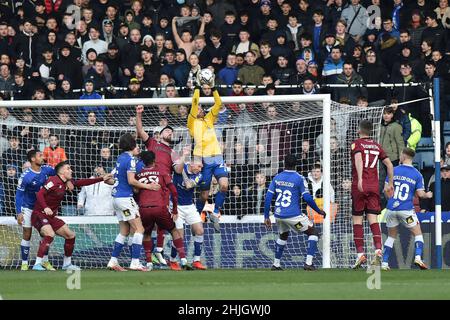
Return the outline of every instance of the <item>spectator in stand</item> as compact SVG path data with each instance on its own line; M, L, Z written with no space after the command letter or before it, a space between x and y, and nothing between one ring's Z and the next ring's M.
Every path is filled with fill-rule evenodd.
M394 98L390 100L390 107L392 107L394 114L393 120L402 126L402 135L405 146L406 146L408 140L411 135L411 122L403 107L398 105L398 100Z
M1 156L1 161L2 167L1 171L2 175L6 175L7 171L7 165L11 164L15 166L16 168L20 168L26 160L26 155L27 151L21 147L19 136L19 134L16 129L15 131L10 133L8 137L9 147Z
M56 93L56 99L66 100L69 99L79 99L79 94L75 93L72 88L72 84L70 80L67 78L63 78L59 87Z
M218 72L218 79L220 79L222 83L228 86L231 86L236 80L238 76L239 71L236 65L236 54L232 53L231 53L227 55L226 66ZM227 90L228 94L230 94L232 90Z
M363 65L359 73L366 84L372 84L389 83L389 73L382 63L381 64L377 57L376 51L369 49L366 55L366 61ZM384 88L367 88L368 98L369 103L381 100L385 100L387 96L387 90Z
M248 51L245 55L245 58L246 64L239 70L238 75L238 80L245 84L250 82L253 83L260 83L264 74L264 70L261 66L255 65L256 58L256 54L252 51Z
M232 47L235 43L238 38L240 27L239 23L236 20L236 16L234 12L232 11L226 11L225 14L224 22L220 28L223 37L222 38L224 45L227 51L230 51ZM217 18L215 19L219 19L216 14L215 16Z
M54 167L59 163L67 160L67 157L65 151L62 147L59 146L59 139L57 135L53 134L49 137L50 146L46 147L43 152L43 157L47 164L53 167Z
M433 47L440 50L446 50L446 32L442 26L442 25L438 23L436 12L431 11L425 14L425 22L427 26L423 31L421 41L425 39L429 39L433 42Z
M99 56L103 61L105 65L108 69L111 75L111 84L116 86L120 84L119 79L119 74L120 70L121 60L119 52L119 48L116 43L113 42L108 45L108 52Z
M86 64L87 62L87 51L90 49L94 49L98 55L101 54L106 53L108 49L108 43L105 41L100 39L100 32L97 26L91 26L89 29L89 36L90 40L83 43L82 50L82 58L84 63Z
M330 56L325 60L324 65L322 72L322 75L324 83L336 83L337 76L342 73L343 69L343 65L344 61L342 59L342 49L339 47L333 47Z
M450 211L450 166L446 164L441 167L441 188L442 196L441 194L442 200L441 204L442 208L442 211ZM428 201L423 201L420 206L427 211L434 212L435 210L435 182L432 182L430 186L429 191L433 192L433 197Z
M294 51L296 51L300 49L300 39L301 35L305 32L305 30L302 24L298 20L297 16L295 14L291 13L288 17L288 23L286 26L287 30L285 31L287 36L286 40L293 43L294 45Z
M292 68L288 67L288 60L286 56L279 55L277 61L277 66L272 72L272 76L275 81L275 85L285 85L289 84L289 80L292 76L294 74L294 70Z
M174 78L175 68L176 68L175 51L170 49L165 51L162 68L161 67L160 73L168 75L170 78Z
M383 20L383 29L381 33L379 33L378 38L378 42L380 43L382 38L384 34L388 34L393 38L398 39L396 40L400 41L400 35L399 30L394 27L394 23L392 17L385 17Z
M98 122L103 123L106 119L106 106L83 106L78 108L78 122L81 124L86 122L89 112L94 112L96 116ZM84 86L84 93L80 97L81 100L89 100L96 99L101 100L102 96L94 90L94 83L91 79L86 79Z
M445 29L447 29L447 33L448 33L448 29L450 29L450 8L448 0L439 0L439 6L433 10L436 12L436 13L438 21L440 22ZM448 40L448 35L447 37L447 42Z
M277 60L276 57L272 56L271 53L271 49L272 49L270 44L268 41L262 40L260 43L260 58L259 56L255 62L255 63L263 68L266 74L267 74L271 73L274 68L275 68L277 64Z
M263 214L264 210L264 198L268 188L266 175L262 172L258 172L255 177L255 183L246 190L246 197L252 207L251 210L252 214L256 214L259 215Z
M37 141L37 150L40 150L38 151L43 152L45 148L50 146L49 138L50 136L50 129L45 127L39 129L39 135Z
M233 185L231 189L231 194L229 198L228 197L225 204L226 212L231 212L237 216L237 219L242 219L243 216L247 214L247 206L248 202L247 198L243 195L242 189L240 185Z
M0 196L0 203L2 199L3 201L3 211L2 215L15 216L16 211L15 208L15 196L17 188L19 175L18 168L14 163L7 163L6 166L5 173L1 175L0 180L0 184L3 189L3 193L4 201Z
M385 107L383 114L383 119L381 128L380 133L380 141L383 148L389 158L395 167L397 164L398 166L401 153L405 145L402 134L402 126L394 120L394 109L391 107ZM384 180L380 176L380 180L384 185Z
M362 37L365 33L367 26L367 22L368 16L366 8L360 4L360 0L350 0L349 4L343 11L342 9L341 19L345 20L348 26L347 31L356 43L359 43L362 39Z
M99 90L107 88L111 83L112 79L112 77L109 71L108 67L101 58L97 58L94 63L94 65L90 68L85 77L85 79L89 79L90 80L94 83L94 90Z
M124 47L123 52L126 53L121 56L121 68L123 73L122 82L125 86L128 82L130 77L132 77L132 72L134 67L141 59L141 34L139 29L132 29L130 32L130 38L128 43Z
M350 86L346 87L334 88L333 92L333 99L336 101L340 101L340 99L344 97L350 100L352 105L356 105L357 99L360 95L361 96L367 97L367 88L363 85L365 85L364 81L360 75L355 71L354 71L352 63L350 61L346 61L343 65L343 72L337 76L335 84L345 84ZM351 86L349 85L357 85L359 86Z
M145 87L156 87L158 83L161 70L161 65L154 57L152 50L147 48L143 45L141 52L142 63L137 63L134 67L134 74L143 85ZM143 73L142 76L136 73L136 67L140 68L139 73Z
M174 77L176 86L184 87L186 84L188 80L189 75L190 65L186 60L186 53L184 49L178 49L176 52L176 63Z
M231 52L237 54L241 53L245 53L249 51L253 51L256 55L258 59L260 55L260 49L257 44L251 41L250 40L250 34L248 30L246 29L241 29L239 33L239 42L232 47Z
M112 192L113 186L105 183L104 181L92 185L83 187L78 195L77 208L79 210L84 210L84 215L89 216L99 215L103 216L108 215L113 215L114 213ZM110 172L100 165L95 167L92 178L103 177L106 173Z
M14 79L11 75L10 69L8 65L6 64L1 64L0 67L0 91L10 91L13 89Z
M447 142L445 145L444 151L445 151L444 159L444 163L445 165L449 165L450 167L450 142Z
M8 109L9 108L4 107L0 107L0 119L2 123L2 127L3 127L8 130L11 131L19 124L17 118L12 115L11 114Z
M52 73L58 81L62 81L64 77L65 78L69 78L74 84L74 88L81 88L81 71L82 65L81 63L72 52L72 48L69 43L65 43L61 46L58 58L55 62L52 69Z
M186 20L187 16L181 17L174 17L172 20L172 28L173 36L177 45L179 49L183 49L186 53L187 56L190 56L193 51L194 53L195 47L195 41L191 40L196 36L188 29L182 29L180 37L176 24L185 20ZM198 35L204 36L205 23L203 18L201 18L201 25L199 30ZM183 12L183 8L182 10L181 12Z
M419 47L422 39L422 34L426 27L422 19L423 16L421 15L419 10L413 10L411 14L411 18L407 28L411 37L411 42L414 47Z

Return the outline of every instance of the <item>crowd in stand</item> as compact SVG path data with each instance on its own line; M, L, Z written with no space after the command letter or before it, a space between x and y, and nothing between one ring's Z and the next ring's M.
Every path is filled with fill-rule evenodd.
M443 120L450 120L450 9L448 0L267 0L130 0L6 0L0 2L0 99L26 100L167 97L190 96L197 71L207 67L214 71L222 95L242 96L247 95L306 94L331 93L332 99L345 105L392 105L384 112L381 133L382 142L394 162L404 146L415 147L421 136L430 136L431 130L428 101L402 104L404 102L428 97L428 85L436 76L441 79L441 107ZM61 109L51 113L35 108L0 108L0 142L2 185L16 185L14 181L26 166L24 153L31 148L41 149L49 165L75 156L80 158L78 172L88 175L99 165L106 171L110 171L117 151L117 132L77 130L74 124L94 127L116 124L134 127L133 109L109 110L105 107L83 107L80 101L80 107L73 109ZM282 112L274 106L261 110L242 104L227 107L219 118L220 123L244 123L263 116L273 120ZM155 106L145 124L155 126L167 125L184 126L189 110L187 106ZM255 173L248 181L237 181L229 192L236 198L245 197L260 205L263 186L270 179L256 168ZM314 136L306 140L298 139L295 152L310 145L305 153L311 160L321 149L320 137ZM58 124L58 129L38 128L29 124L44 123L44 118ZM406 84L395 88L369 88L364 85L383 83ZM335 144L341 148L340 141L355 138L335 133ZM211 95L211 88L205 84L202 95ZM3 197L15 191L2 187ZM343 177L333 186L338 193ZM305 175L311 174L313 170L309 162ZM332 87L337 84L360 86ZM423 84L416 87L407 85L418 82ZM288 89L279 85L292 85Z

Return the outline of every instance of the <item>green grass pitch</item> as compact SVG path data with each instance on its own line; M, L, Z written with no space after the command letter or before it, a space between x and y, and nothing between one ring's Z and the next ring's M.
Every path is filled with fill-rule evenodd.
M381 289L369 290L365 284L370 274L363 271L331 269L308 272L301 270L286 270L278 273L268 270L225 270L185 271L155 270L151 272L115 272L103 270L81 270L81 290L68 290L65 284L69 275L62 271L51 272L15 271L0 270L0 295L4 300L15 299L178 299L263 299L347 299L353 300L362 299L450 299L450 270L394 270L381 273Z

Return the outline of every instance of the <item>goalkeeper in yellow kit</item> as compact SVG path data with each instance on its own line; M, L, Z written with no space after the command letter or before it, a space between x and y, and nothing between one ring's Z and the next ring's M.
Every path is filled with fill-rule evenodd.
M200 88L201 81L197 78L197 82L192 99L192 106L188 117L187 126L190 134L194 140L194 158L202 161L203 165L202 174L203 178L200 187L201 192L196 204L198 212L202 212L208 197L213 174L219 184L219 192L215 195L214 204L214 211L210 213L210 219L214 224L214 228L218 233L220 230L219 221L220 213L224 203L229 185L228 178L228 172L216 134L214 124L217 120L222 103L220 96L216 88L214 88L214 77L207 84L213 88L214 104L210 111L205 112L199 104Z

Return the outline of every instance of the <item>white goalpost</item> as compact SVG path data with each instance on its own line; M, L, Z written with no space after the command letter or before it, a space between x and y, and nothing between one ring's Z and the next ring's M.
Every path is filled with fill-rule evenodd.
M230 186L221 221L221 233L216 233L210 224L205 224L205 239L202 259L210 268L268 268L272 264L277 230L267 231L263 223L264 196L270 181L283 167L284 156L290 152L298 156L298 170L307 180L316 201L328 214L324 220L303 203L302 209L314 222L321 234L318 253L313 263L322 268L341 268L350 266L356 256L353 241L351 218L351 175L350 144L356 138L359 121L366 118L374 124L374 138L377 139L383 107L362 107L342 105L332 101L329 94L313 95L291 95L222 97L223 105L215 128L230 175ZM193 144L186 127L186 116L191 104L191 98L137 99L0 101L2 111L0 139L6 156L1 158L0 212L0 268L20 268L20 241L23 233L15 218L14 195L21 172L27 167L24 151L33 147L41 151L54 151L54 145L48 150L50 137L56 136L74 171L74 178L86 178L92 175L95 168L102 167L109 172L119 152L117 142L124 132L135 132L135 105L145 105L143 119L146 132L157 132L159 127L169 124L175 128L173 150L180 155L183 147ZM65 197L59 216L77 232L73 262L85 268L104 268L111 253L114 239L118 231L118 224L113 213L99 215L96 210L80 204L79 189ZM302 268L307 245L305 236L291 233L282 262L285 268ZM62 263L63 248L62 240L53 241L50 251L50 259L56 267ZM36 230L33 230L30 259L34 261L39 240ZM188 259L192 258L193 237L187 228L185 233ZM200 103L203 107L214 104L213 97L200 97ZM170 236L166 235L165 251L170 252ZM213 202L217 185L213 182L210 194ZM128 251L124 250L122 259L128 259ZM372 241L367 237L366 246L372 246ZM96 195L87 194L95 200ZM143 141L138 140L143 149ZM47 158L51 162L57 158Z

